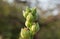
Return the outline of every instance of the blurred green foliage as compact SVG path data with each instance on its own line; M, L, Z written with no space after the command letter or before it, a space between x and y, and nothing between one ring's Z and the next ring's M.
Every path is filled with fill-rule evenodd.
M17 39L19 37L20 29L20 28L24 26L24 20L25 20L22 15L22 9L19 8L19 9L14 6L10 6L8 3L4 2L2 1L4 0L0 0L0 35L4 36L3 37L3 39Z
M60 20L55 20L57 21L54 21L50 23L48 23L48 24L44 26L45 25L42 26L40 31L39 31L37 35L38 37L38 39L60 39ZM47 20L47 22L48 22L48 21Z

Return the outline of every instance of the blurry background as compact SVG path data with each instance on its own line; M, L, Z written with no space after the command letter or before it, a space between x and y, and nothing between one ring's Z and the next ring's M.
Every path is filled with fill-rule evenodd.
M20 32L21 28L25 26L25 24L24 26L25 20L22 14L22 11L26 9L27 6L31 8L36 7L37 9L38 17L39 15L38 21L40 25L40 29L41 28L39 32L35 35L34 39L60 39L60 0L0 0L0 39L19 39Z

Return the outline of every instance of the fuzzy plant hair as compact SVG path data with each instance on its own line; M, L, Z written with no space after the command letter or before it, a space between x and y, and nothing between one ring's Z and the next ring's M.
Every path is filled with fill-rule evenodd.
M21 29L20 38L18 39L33 39L34 35L38 32L40 28L38 22L36 22L37 18L38 18L36 8L28 8L28 6L24 12L23 10L23 15L26 20L25 25L27 27L25 27Z

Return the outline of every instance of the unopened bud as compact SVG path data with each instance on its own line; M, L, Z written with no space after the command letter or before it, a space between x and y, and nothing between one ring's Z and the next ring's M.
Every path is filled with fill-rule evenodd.
M34 21L34 17L30 12L27 16L26 20L31 22Z
M32 24L32 22L26 21L25 23L26 27L30 28Z
M35 16L37 12L36 9L37 8L32 8L32 14Z
M40 28L39 29L39 24L38 23L34 23L31 28L32 33L33 35L37 32L38 32Z
M30 31L28 29L24 28L25 29L21 29L21 37L26 39L27 38L31 37L30 36Z

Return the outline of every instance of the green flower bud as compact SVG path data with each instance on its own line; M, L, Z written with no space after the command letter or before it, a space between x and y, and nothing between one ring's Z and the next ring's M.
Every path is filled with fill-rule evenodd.
M32 15L35 16L37 12L36 9L37 8L32 8Z
M22 29L21 30L21 37L26 39L30 38L30 31L26 28Z
M38 18L38 15L37 14L34 16L35 22Z
M38 32L40 28L39 29L39 24L38 23L34 23L31 28L30 31L31 31L33 35Z
M30 28L32 24L32 22L26 21L25 23L26 27Z
M26 18L27 21L33 22L34 20L34 16L30 13L29 13Z
M23 16L26 18L29 13L31 12L30 8L27 7L25 12L24 10L23 12Z
M23 12L23 16L26 18L29 13L24 11Z
M28 6L26 9L27 12L31 12L31 10Z

